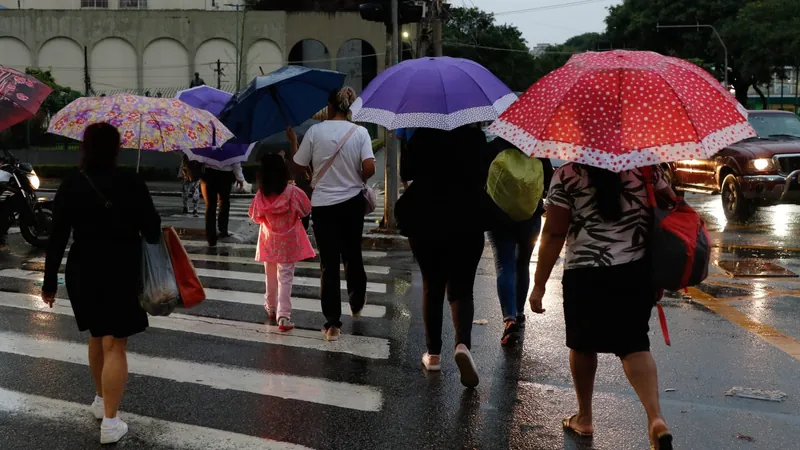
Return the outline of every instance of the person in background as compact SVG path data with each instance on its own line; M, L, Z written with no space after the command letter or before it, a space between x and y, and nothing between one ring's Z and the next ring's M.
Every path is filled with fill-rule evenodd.
M540 201L539 206L531 218L520 222L513 221L508 215L499 208L496 209L497 218L488 234L492 245L497 275L497 288L504 321L504 331L500 341L503 346L514 346L521 336L520 330L525 327L524 309L530 285L530 260L541 229L541 220L544 212L543 201ZM493 160L499 153L505 150L515 148L512 144L501 138L495 138L488 146L490 150L490 156ZM544 176L544 192L547 192L553 173L552 163L546 158L540 158Z
M229 229L230 202L232 186L235 180L238 187L243 186L245 180L240 162L230 166L220 167L205 166L202 177L201 184L202 193L206 204L205 218L206 238L209 246L213 247L217 245L218 238L225 238L230 236ZM219 214L217 217L217 208L219 204Z
M367 276L364 268L361 248L366 202L363 192L365 182L375 174L375 159L369 134L366 128L350 123L350 108L356 99L355 91L349 86L329 93L327 112L328 120L314 125L307 130L302 145L298 147L297 136L291 128L287 129L287 137L291 145L295 171L300 174L306 173L309 166L313 167L312 215L314 234L320 255L322 308L326 321L324 328L326 339L330 341L338 340L341 327L341 304L340 263L344 263L345 275L352 317L359 317L366 302Z
M201 168L202 166L199 162L192 163L184 152L181 159L181 163L178 176L182 181L182 192L183 214L189 214L188 201L190 196L193 201L193 206L192 213L194 217L198 216L197 206L200 198L200 180L202 173L195 173L199 163Z
M291 178L288 166L281 154L266 154L262 160L259 173L259 189L249 209L249 216L252 221L260 225L258 243L256 250L256 260L265 263L266 283L265 308L270 321L277 321L279 331L289 331L294 328L291 318L291 295L295 264L300 261L316 256L301 220L311 212L310 200L302 190L289 182Z
M54 202L53 229L47 250L42 298L52 309L58 288L58 273L71 233L74 241L69 252L65 271L66 287L79 331L89 331L89 364L96 388L96 395L90 409L95 418L103 420L100 429L100 444L116 443L128 432L128 426L118 418L117 412L125 389L128 373L126 351L128 337L144 331L148 325L147 314L140 306L137 298L141 282L142 237L152 244L160 241L161 222L145 183L130 172L116 168L120 146L120 135L116 128L106 123L98 123L86 127L82 145L81 171L64 179L56 194Z
M205 82L200 76L198 72L195 72L194 77L190 84L190 87L196 87L201 86L206 84Z
M472 388L479 384L479 376L470 352L474 305L473 288L477 270L484 248L484 233L487 228L488 195L485 189L490 161L484 132L477 125L466 125L451 131L418 128L409 142L408 169L413 182L397 202L396 215L401 232L407 236L422 275L423 283L423 312L427 351L422 357L422 363L427 371L441 371L443 305L446 294L450 306L455 334L454 358L464 386ZM448 225L443 230L442 221Z
M566 326L566 345L570 349L569 362L578 403L578 413L562 420L564 430L585 437L593 436L593 422L592 399L599 353L612 353L621 359L624 371L646 411L650 441L656 450L672 450L672 438L660 409L657 367L651 354L648 334L651 311L658 299L659 292L652 283L651 266L647 257L647 245L652 215L642 169L627 170L619 173L575 163L567 163L555 170L546 203L547 217L541 239L533 291L529 296L532 312L540 314L545 312L542 303L548 279L566 241L565 269L562 277L564 314ZM655 166L654 171L654 188L670 198L675 197L661 167Z

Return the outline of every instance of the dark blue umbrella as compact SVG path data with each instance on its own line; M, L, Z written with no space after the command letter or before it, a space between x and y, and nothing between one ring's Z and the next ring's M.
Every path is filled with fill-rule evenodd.
M255 142L284 130L289 126L293 127L301 124L327 105L328 96L331 91L342 87L346 74L334 71L315 69L299 66L285 66L267 75L257 77L243 90L233 97L220 114L220 119L239 140L247 142Z

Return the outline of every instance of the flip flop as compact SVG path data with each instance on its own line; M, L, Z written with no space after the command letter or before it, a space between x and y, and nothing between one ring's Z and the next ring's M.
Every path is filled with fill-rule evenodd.
M663 432L657 436L656 443L657 441L658 446L652 445L650 446L650 450L673 450L672 442L673 436L668 432Z
M594 434L590 433L585 433L578 430L571 425L571 420L577 416L573 415L568 417L567 417L562 420L562 427L565 431L573 434L579 437L584 438L592 438Z

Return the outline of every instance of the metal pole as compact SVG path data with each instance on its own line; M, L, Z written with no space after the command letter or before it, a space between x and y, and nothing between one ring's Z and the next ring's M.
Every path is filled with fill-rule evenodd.
M434 56L438 57L443 56L443 48L442 46L443 32L441 14L441 0L434 0L433 8L432 25Z
M89 71L88 60L88 47L84 45L84 73L85 91L85 95L88 97L90 94L91 88L91 84Z
M663 25L657 24L657 30L663 29L676 28L694 28L699 30L699 28L707 28L711 29L716 36L724 50L724 84L726 88L729 88L728 71L728 50L721 36L718 32L714 26L706 24L684 25Z
M396 230L396 221L394 215L394 206L398 197L398 142L394 130L388 130L387 136L385 162L385 170L384 174L385 178L384 215L384 226L387 230L392 231ZM400 38L399 29L398 6L398 0L391 0L392 27L391 31L391 54L390 65L398 65L399 57Z

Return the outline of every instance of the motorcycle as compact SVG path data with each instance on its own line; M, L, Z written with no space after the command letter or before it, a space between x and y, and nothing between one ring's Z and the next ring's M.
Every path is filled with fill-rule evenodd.
M39 188L40 181L31 164L19 161L9 150L3 148L3 155L0 167L0 214L8 214L8 224L17 223L24 239L31 245L38 248L43 248L47 246L52 229L53 217L53 205L51 200L41 199L36 196L36 192Z

